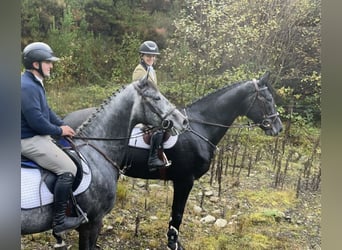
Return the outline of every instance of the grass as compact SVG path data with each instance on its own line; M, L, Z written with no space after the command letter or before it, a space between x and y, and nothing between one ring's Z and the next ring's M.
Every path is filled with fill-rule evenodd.
M185 210L183 222L180 231L180 238L182 243L187 250L207 249L211 250L264 249L315 249L309 241L315 238L319 241L320 234L312 229L313 224L298 223L298 220L309 216L313 217L314 210L318 211L321 207L313 206L304 196L297 199L295 190L288 188L281 190L272 187L272 181L270 171L265 171L265 168L259 167L255 171L253 177L247 177L244 169L240 174L240 185L236 187L229 185L236 179L229 174L223 177L223 189L218 202L212 202L209 197L205 197L203 204L203 212L197 215L193 210L193 206L201 203L199 194L204 189L213 191L215 197L218 193L218 182L209 185L210 174L208 173L195 183ZM161 181L149 181L127 178L121 178L118 185L118 196L116 205L112 212L105 217L102 232L99 238L99 244L105 249L128 249L132 250L151 249L165 249L167 225L169 219L171 204L171 199L173 191L171 183L165 183ZM37 245L44 249L48 249L48 242L54 242L48 233L35 234L33 240L28 236L24 239L25 245L24 249L36 249ZM229 224L223 228L217 228L212 224L203 224L199 220L208 214L213 215L217 218L225 218ZM69 234L69 243L73 244L72 250L77 250L77 236L75 232ZM292 211L292 221L287 221L285 215L288 211ZM319 192L312 192L317 194L316 204L319 204ZM139 217L138 228L136 222Z

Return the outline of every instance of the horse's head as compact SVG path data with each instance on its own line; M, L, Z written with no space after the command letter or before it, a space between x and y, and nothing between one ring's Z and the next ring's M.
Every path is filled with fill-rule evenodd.
M251 103L250 103L246 114L248 118L253 119L254 123L258 124L260 128L264 130L266 135L270 135L274 136L279 134L282 130L282 123L279 117L273 97L268 83L269 79L269 72L267 72L258 80L252 80L255 89L255 93L252 97Z
M174 135L182 132L188 128L188 121L186 117L172 104L161 94L156 85L155 85L150 81L144 78L134 83L134 87L138 94L141 98L141 104L139 108L140 116L144 121L139 122L147 123L149 120L148 124L156 127L160 127L164 129L168 130Z

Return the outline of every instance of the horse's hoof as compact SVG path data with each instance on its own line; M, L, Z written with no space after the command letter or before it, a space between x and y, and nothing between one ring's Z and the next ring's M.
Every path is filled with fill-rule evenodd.
M177 229L175 227L171 226L170 226L168 231L167 234L168 240L167 249L172 250L184 250L184 249L180 243L178 239L178 235L179 233Z
M68 250L68 248L64 241L64 239L61 243L57 243L54 245L54 249L57 250Z
M181 245L179 241L178 241L175 243L170 244L170 243L167 245L167 249L170 250L185 250L182 245Z

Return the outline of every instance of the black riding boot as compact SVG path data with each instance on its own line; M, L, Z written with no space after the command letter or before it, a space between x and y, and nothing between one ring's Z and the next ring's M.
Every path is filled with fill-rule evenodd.
M66 217L65 213L72 189L72 185L74 180L74 176L70 173L65 173L58 176L55 186L54 191L54 212L55 212L53 220L53 232L58 235L64 232L64 231L74 229L84 222L83 216L75 217Z
M161 131L157 131L152 135L151 140L151 142L149 156L148 162L149 170L152 171L165 166L165 162L158 158L158 149L162 147L161 146L163 138L163 132Z

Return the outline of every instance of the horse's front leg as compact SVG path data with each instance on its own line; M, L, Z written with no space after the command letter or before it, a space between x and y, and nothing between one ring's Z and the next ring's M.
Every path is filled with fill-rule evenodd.
M81 225L78 230L79 232L79 249L82 250L92 250L99 249L96 245L97 239L102 227L102 220L98 221L92 221L86 224Z
M168 241L167 248L173 250L182 250L184 249L181 245L178 239L179 229L182 222L183 215L186 203L190 192L193 186L193 179L187 179L189 180L177 181L173 181L174 189L174 193L172 209L171 218L167 235L168 237Z

